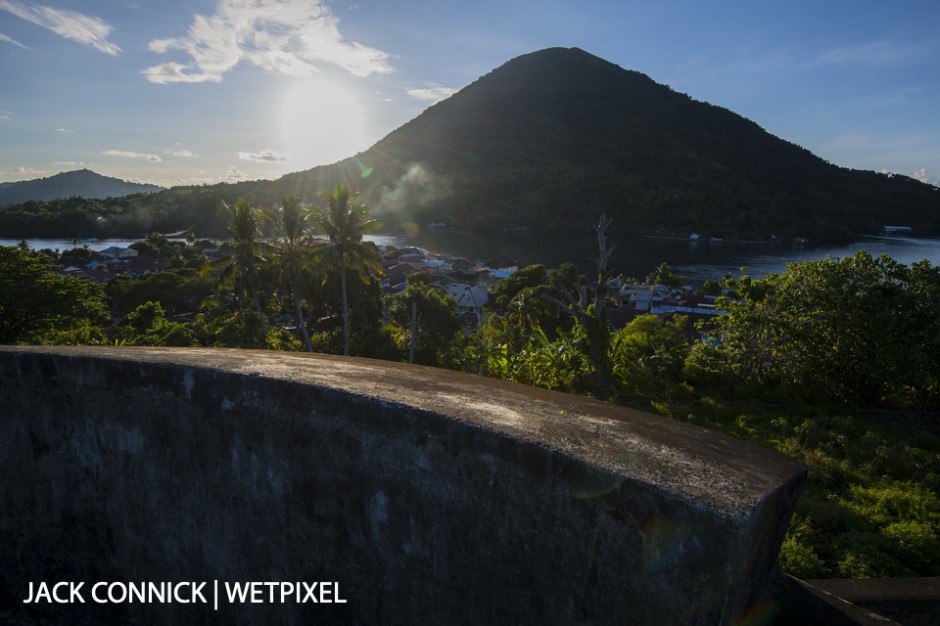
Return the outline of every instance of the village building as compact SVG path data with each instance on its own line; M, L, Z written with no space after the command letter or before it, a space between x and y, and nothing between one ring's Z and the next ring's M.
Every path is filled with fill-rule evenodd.
M98 254L113 259L118 259L129 258L138 256L138 251L134 249L115 246L111 246L102 250L98 251Z

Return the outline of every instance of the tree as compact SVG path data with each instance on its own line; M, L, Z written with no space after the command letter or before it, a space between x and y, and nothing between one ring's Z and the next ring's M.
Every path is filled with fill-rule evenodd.
M257 253L258 244L257 239L260 229L260 211L250 204L246 198L241 197L232 205L222 202L223 211L227 214L228 223L227 228L234 250L232 261L223 272L223 276L233 274L236 295L240 301L242 296L249 296L254 303L260 326L263 343L267 335L267 328L259 295L257 278L261 264L267 261Z
M119 339L133 345L186 346L193 346L198 345L193 329L189 325L173 322L166 318L166 312L159 302L149 301L138 307L124 318L124 330L117 335Z
M716 321L721 344L706 349L719 351L736 379L767 389L778 389L804 399L827 398L863 405L894 404L935 404L940 402L940 357L940 269L925 261L907 267L886 256L875 259L864 251L851 257L792 263L782 275L772 274L758 281L742 275L736 287L740 299L723 303L729 313Z
M674 288L682 287L688 277L675 274L667 263L663 262L654 268L654 270L645 278L645 282L650 285L663 285L667 287Z
M412 280L410 276L405 290L393 297L390 312L391 321L398 327L399 348L404 349L406 341L410 347L409 354L413 355L411 361L427 365L442 366L456 334L460 328L456 313L456 303L452 297L421 280Z
M88 343L100 339L101 326L108 318L103 288L89 280L59 277L54 267L47 264L41 256L13 247L0 247L0 344L34 343Z
M363 245L363 235L380 227L380 222L369 218L368 208L364 204L352 202L356 196L346 184L339 184L330 192L325 192L321 194L327 205L315 215L319 229L329 237L329 245L322 251L322 260L328 267L336 269L340 273L342 304L344 356L349 354L349 313L347 283L347 272L363 273L369 271L381 273L378 254L375 248Z
M573 318L586 346L586 352L593 371L596 390L602 396L606 396L610 390L612 365L611 358L611 347L612 335L606 312L607 299L610 286L609 259L616 246L608 247L606 233L613 221L602 214L599 218L595 229L598 245L598 254L596 258L597 276L596 280L580 285L576 295L566 286L560 283L559 288L564 295L564 301L549 295L542 296L547 300L556 303Z
M635 318L615 334L612 349L613 373L618 386L628 393L658 399L673 386L678 384L690 347L684 332L689 318L677 315L671 322L665 322L653 315L646 314Z
M148 257L157 257L160 253L160 249L155 245L149 241L138 241L130 244L128 247L137 251L141 256Z
M523 267L509 276L494 283L490 290L489 301L489 308L504 313L509 310L510 303L522 290L546 284L548 279L548 272L542 263Z
M268 211L263 212L264 218L274 224L275 234L273 243L279 254L282 268L289 286L294 303L298 326L301 330L307 351L312 353L313 349L301 304L301 293L298 286L305 257L310 247L309 232L313 222L313 212L302 206L300 199L292 195L283 196L281 208L278 212Z

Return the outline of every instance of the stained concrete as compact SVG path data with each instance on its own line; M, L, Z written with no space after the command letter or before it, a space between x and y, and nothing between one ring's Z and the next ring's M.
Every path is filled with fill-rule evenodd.
M154 348L0 347L0 542L0 616L72 623L115 617L137 623L378 623L731 624L761 609L782 538L805 475L804 468L786 457L705 429L597 401L441 370L372 360L260 351ZM44 581L338 581L345 605L221 605L218 612L201 605L22 606L28 582Z

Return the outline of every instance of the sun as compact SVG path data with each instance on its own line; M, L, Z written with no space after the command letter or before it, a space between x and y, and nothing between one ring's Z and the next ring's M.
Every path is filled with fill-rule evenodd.
M285 93L281 111L281 136L283 144L286 148L288 163L291 169L299 170L332 163L355 154L367 148L366 119L364 108L356 97L342 85L325 79L314 78L294 83Z

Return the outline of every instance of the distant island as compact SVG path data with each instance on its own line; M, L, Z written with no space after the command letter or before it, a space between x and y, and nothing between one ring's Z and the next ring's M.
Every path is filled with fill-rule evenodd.
M65 172L51 176L32 180L0 184L0 205L22 203L33 201L45 201L75 197L95 199L117 198L139 193L150 193L164 191L163 187L146 184L134 183L102 175L87 169Z
M184 187L90 202L32 199L32 203L1 198L0 237L138 236L149 231L172 232L190 229L199 236L220 237L226 232L217 212L220 204L245 197L258 206L276 207L284 194L297 194L306 203L318 203L319 192L341 182L349 185L391 231L407 224L434 225L469 231L523 230L586 233L601 212L613 217L612 233L749 240L804 239L814 243L849 242L865 234L876 234L886 225L903 225L921 236L940 235L940 189L908 177L841 168L763 130L759 125L728 110L695 100L638 72L627 70L579 49L552 48L514 58L386 136L368 150L337 163L287 175L276 180Z

